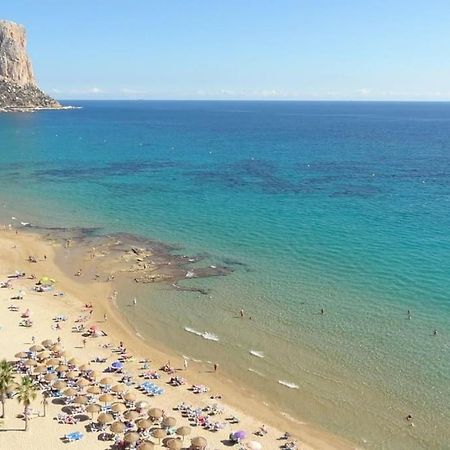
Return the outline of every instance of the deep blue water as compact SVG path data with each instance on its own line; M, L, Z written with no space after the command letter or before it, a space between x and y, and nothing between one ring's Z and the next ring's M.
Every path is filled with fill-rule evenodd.
M21 219L49 225L96 225L107 231L126 231L182 245L186 252L206 253L211 264L234 261L236 272L228 277L201 281L214 292L211 300L160 288L160 301L150 305L168 320L178 325L179 333L167 337L168 344L185 354L195 346L199 358L222 357L231 372L246 382L257 383L277 401L279 408L361 441L374 448L442 448L450 439L446 425L450 412L450 299L450 103L208 102L141 102L80 102L81 110L0 115L0 185L5 221L12 213ZM254 326L237 331L229 317L242 307L253 314ZM220 336L220 344L200 342L183 331L184 326L211 331ZM419 418L414 430L405 427L401 419L412 410ZM267 356L259 361L247 355L249 349L263 350ZM299 385L294 391L276 383L279 378ZM151 335L161 331L156 322L142 331ZM249 367L264 375L263 381L248 371ZM407 320L406 310L412 310L412 321Z

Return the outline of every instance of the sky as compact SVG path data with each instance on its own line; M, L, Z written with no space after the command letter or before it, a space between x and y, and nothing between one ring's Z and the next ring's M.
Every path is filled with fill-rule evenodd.
M23 24L27 30L29 51L40 87L58 99L155 99L336 100L450 100L450 0L172 0L1 0L0 18Z

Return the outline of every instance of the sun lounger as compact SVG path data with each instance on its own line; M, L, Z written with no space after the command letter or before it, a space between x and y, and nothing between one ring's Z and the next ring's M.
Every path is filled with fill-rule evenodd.
M82 439L84 435L80 432L71 432L73 433L66 434L64 437L64 439L68 442L78 441Z

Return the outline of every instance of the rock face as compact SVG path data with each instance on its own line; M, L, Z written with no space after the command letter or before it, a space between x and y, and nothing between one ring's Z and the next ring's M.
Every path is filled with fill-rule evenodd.
M62 108L59 103L44 93L37 87L32 68L31 61L26 50L26 33L23 26L11 22L0 20L0 111L25 111L46 108Z

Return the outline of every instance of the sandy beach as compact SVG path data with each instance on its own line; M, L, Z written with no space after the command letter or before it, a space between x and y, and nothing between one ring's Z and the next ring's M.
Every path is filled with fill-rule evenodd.
M256 393L237 386L219 370L189 361L186 368L182 359L167 349L142 340L115 307L113 293L116 287L112 282L96 281L68 273L72 266L61 267L57 256L62 244L25 231L4 230L0 232L0 281L10 280L10 287L1 289L0 341L1 345L0 359L18 361L16 354L46 340L59 341L63 351L62 362L75 358L78 367L88 363L102 377L112 377L114 386L125 376L130 376L133 383L125 387L125 391L137 396L135 402L145 401L146 405L140 417L146 417L148 408L159 408L164 411L164 416L175 418L177 428L187 426L191 428L190 435L184 439L183 448L189 448L191 437L200 436L206 438L210 450L225 448L234 444L228 440L230 434L243 429L247 435L235 448L260 444L263 449L276 449L292 442L292 448L307 449L349 449L357 447L312 425L289 419L272 411L270 405L263 404ZM104 440L101 432L90 431L90 416L82 413L70 414L70 408L64 404L61 397L50 398L43 418L43 398L40 391L31 406L33 412L28 431L24 433L23 407L14 398L6 401L6 416L3 420L0 435L0 448L64 448L68 445L78 448L118 448L112 440ZM217 425L218 431L210 431L199 423L194 427L191 419L175 408L181 404L208 412L209 421ZM152 382L165 392L161 395L150 396L136 388L146 381ZM53 288L47 292L35 292L36 281L45 276L55 280ZM82 257L79 253L76 263L84 273L92 269L93 261ZM67 444L62 437L77 430L84 435L80 441ZM74 326L83 326L85 331L91 329L97 333L104 332L105 336L87 337L74 330ZM81 419L74 424L58 423L57 415L68 414ZM124 362L120 373L103 373L118 359ZM32 327L19 326L21 316L28 309ZM170 378L181 377L186 383L176 387L169 384ZM194 385L207 386L207 392L195 394L190 388ZM155 371L161 378L145 380L143 375ZM166 373L160 369L166 364L174 368L173 373ZM7 278L17 271L26 273L23 277ZM121 341L126 349L121 353L116 352ZM268 431L262 435L256 434L262 427ZM286 432L291 433L289 439L280 439ZM147 439L157 444L159 440L151 436ZM17 300L11 298L23 294L23 299ZM66 319L56 323L55 317ZM32 255L36 262L27 261ZM81 388L77 395L86 394ZM84 307L92 304L92 310ZM94 362L97 357L103 362Z

